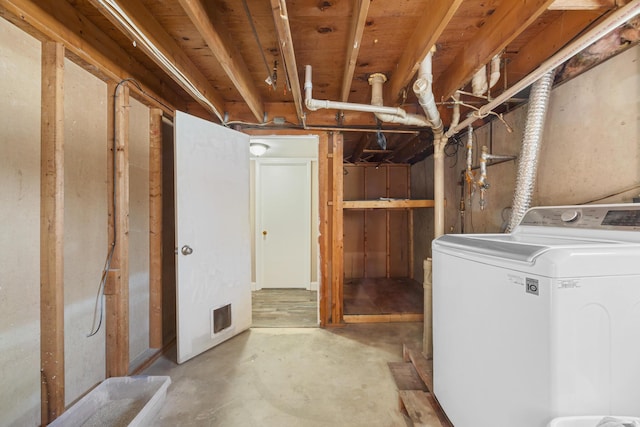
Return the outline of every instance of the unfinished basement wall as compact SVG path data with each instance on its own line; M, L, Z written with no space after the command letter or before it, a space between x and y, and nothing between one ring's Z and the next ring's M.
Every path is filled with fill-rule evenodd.
M577 77L557 87L552 91L546 120L535 191L531 206L594 203L612 203L629 202L640 193L640 46L635 46ZM465 233L501 232L508 217L508 210L512 202L517 165L514 161L488 167L488 181L491 186L487 194L487 207L481 212L478 203L479 192L475 193L466 205L464 228ZM477 129L474 139L474 165L478 165L478 154L483 145L490 147L493 154L519 154L528 106L524 105L505 115L505 119L515 131L509 134L498 120ZM459 212L460 188L458 184L465 161L465 150L462 146L454 156L445 158L445 195L447 202L445 213L445 233L460 233L462 223ZM433 159L429 158L412 166L412 193L416 198L422 192L432 192ZM426 214L415 227L416 261L419 246L426 256L430 256L433 231L433 218ZM421 262L416 262L416 270L420 269L416 277L421 277Z
M69 60L65 60L64 109L64 160L65 164L64 185L64 271L65 331L65 402L67 406L103 380L105 376L105 333L104 322L95 335L88 337L93 327L97 327L101 307L96 305L96 299L108 248L107 221L108 198L107 187L107 85ZM94 312L97 320L94 326Z
M146 352L149 348L149 108L130 97L129 140L129 172L130 176L129 191L130 204L129 225L129 319L130 365L137 366L140 358L144 358Z
M0 416L4 426L36 426L40 424L40 274L40 118L41 46L39 42L3 19L0 19L0 133L0 222L2 226L0 236L0 376L2 384L0 388Z

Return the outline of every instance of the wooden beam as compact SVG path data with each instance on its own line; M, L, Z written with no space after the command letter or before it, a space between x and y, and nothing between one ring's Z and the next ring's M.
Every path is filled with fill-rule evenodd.
M289 19L285 1L279 0L270 0L275 24L278 37L278 43L284 63L286 71L291 87L297 114L298 122L302 124L302 119L305 114L303 110L303 100L301 91L295 54L291 32L289 23Z
M220 18L221 14L209 14L201 0L179 0L180 4L224 70L251 110L258 122L262 122L264 118L264 111L263 102L255 86L249 71L232 40L223 22Z
M183 50L172 37L139 0L129 0L120 3L120 7L132 24L124 24L120 21L98 0L88 0L102 15L131 40L160 68L199 103L206 109L219 117L223 117L224 101L202 73L197 68ZM204 100L198 97L191 85L187 84L184 80L177 77L167 62L179 69L182 74L203 96ZM153 46L149 46L133 27L136 27ZM166 61L156 55L152 49L156 49L164 57Z
M433 0L429 2L429 7L424 8L424 13L417 24L413 34L409 40L397 65L397 67L386 86L387 88L386 98L394 103L400 98L403 87L405 88L417 71L421 63L435 44L461 4L463 0Z
M162 288L163 232L162 228L163 220L163 189L162 184L163 180L162 167L163 158L162 131L162 109L150 109L149 126L150 124L149 151L149 246L150 251L149 258L150 263L149 270L149 348L161 348L163 344L163 311Z
M437 99L448 99L454 92L468 83L476 72L502 50L542 14L554 0L533 0L528 2L511 1L501 2L493 14L487 18L482 27L477 31L472 40L463 47L445 72L442 73L435 86L434 91Z
M332 198L330 192L332 188L330 181L330 175L329 140L327 132L319 135L318 158L318 165L319 205L319 222L320 233L319 240L320 262L319 306L319 319L321 328L329 325L331 312L330 306L331 284L331 208L328 203Z
M128 82L118 85L108 84L110 104L108 110L108 161L109 223L108 228L111 245L109 249L112 253L110 267L105 287L106 313L105 317L106 339L106 377L128 376L129 366L129 246L129 157L129 91ZM114 164L116 169L114 174Z
M512 84L525 77L541 63L557 52L585 29L591 23L601 16L602 12L593 10L576 11L574 10L562 12L559 17L552 22L539 34L522 47L519 51L508 63L506 67L508 81Z
M612 8L616 7L616 0L554 0L552 4L549 6L549 10L600 10L600 11L612 9Z
M65 55L91 73L104 80L120 81L126 78L135 78L140 84L142 90L134 89L138 94L147 93L144 97L146 104L152 103L171 115L177 107L184 108L185 103L156 76L133 58L125 53L120 46L66 1L50 0L40 0L36 2L28 0L0 0L0 15L40 40L51 40L61 43L65 46ZM152 101L151 97L162 100L161 102Z
M50 423L63 413L65 409L64 307L64 259L63 255L64 209L64 50L63 44L52 42L43 42L42 47L41 118L41 156L40 269L40 339L42 380L44 384L43 393L41 397L42 407L41 419L43 425Z
M343 289L344 267L344 249L343 210L343 196L344 192L343 177L343 135L340 133L331 133L333 150L332 167L333 176L332 183L332 196L333 200L332 211L333 222L332 233L332 304L332 323L337 324L343 323Z
M365 25L371 0L355 0L353 3L354 13L352 13L352 20L346 55L346 62L343 76L341 94L340 98L342 102L347 102L348 100L356 64L360 48Z

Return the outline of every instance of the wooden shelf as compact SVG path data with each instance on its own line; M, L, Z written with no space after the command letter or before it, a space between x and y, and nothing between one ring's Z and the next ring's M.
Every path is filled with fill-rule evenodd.
M343 201L343 209L401 209L424 208L430 208L434 206L434 200L393 199L391 200L359 200Z

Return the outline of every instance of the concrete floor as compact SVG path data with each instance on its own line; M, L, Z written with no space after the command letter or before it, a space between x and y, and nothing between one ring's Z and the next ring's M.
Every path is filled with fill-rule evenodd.
M157 361L143 373L150 375L170 375L172 382L155 426L259 426L263 427L312 426L406 426L405 422L398 410L397 390L386 362L402 361L402 344L406 343L420 349L423 323L352 324L336 329L302 328L254 328L181 365L175 364L175 354L170 353Z

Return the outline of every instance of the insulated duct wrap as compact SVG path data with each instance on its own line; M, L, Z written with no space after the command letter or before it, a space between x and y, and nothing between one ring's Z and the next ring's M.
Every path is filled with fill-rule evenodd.
M532 85L526 123L521 150L519 157L516 185L512 206L512 212L509 224L506 231L511 232L519 223L530 206L532 195L535 187L538 161L547 108L554 79L555 69L546 73Z

